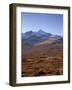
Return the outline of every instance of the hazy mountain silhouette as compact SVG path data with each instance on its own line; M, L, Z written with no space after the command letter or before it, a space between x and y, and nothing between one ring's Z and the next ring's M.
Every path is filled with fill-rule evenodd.
M32 31L33 30L23 33L22 34L22 44L26 46L31 47L36 44L39 43L40 43L47 40L47 42L50 41L48 42L52 41L55 42L53 41L57 41L57 40L62 38L62 37L58 35L54 35L50 33L44 32L44 31L40 29L40 30L36 32Z

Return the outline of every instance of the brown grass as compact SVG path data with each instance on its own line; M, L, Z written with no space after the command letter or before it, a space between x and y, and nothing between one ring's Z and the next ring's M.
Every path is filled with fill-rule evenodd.
M22 47L22 77L25 76L44 76L48 75L46 76L55 75L63 75L63 44L61 43L54 45L46 45L48 44L40 46L35 46L33 47L29 50L25 52L25 51Z
M48 75L62 75L63 73L63 68L62 70L63 66L63 59L58 57L45 57L47 58L43 57L45 58L41 57L43 58L35 58L25 59L24 57L22 64L22 76L35 76ZM41 73L41 74L40 75L40 73Z

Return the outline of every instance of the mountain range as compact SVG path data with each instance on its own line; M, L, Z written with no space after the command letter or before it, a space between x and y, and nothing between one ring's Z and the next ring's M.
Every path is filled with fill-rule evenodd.
M22 40L23 44L24 44L28 46L32 46L36 44L47 40L47 43L49 39L49 42L52 41L50 42L55 41L63 38L61 37L63 36L55 35L54 35L50 33L44 32L43 30L39 30L38 32L29 31L25 33L22 33Z
M60 40L63 40L62 36L56 35L54 35L50 33L44 32L44 31L40 29L40 30L36 32L32 31L27 31L29 32L22 33L22 45L24 45L28 47L32 47L34 45L42 45L42 44L46 43L50 44Z

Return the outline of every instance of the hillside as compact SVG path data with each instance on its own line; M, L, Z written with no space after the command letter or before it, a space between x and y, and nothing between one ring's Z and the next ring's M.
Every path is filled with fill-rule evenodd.
M40 30L41 31L34 33L36 32L30 32L30 37L26 37L26 39L23 37L22 40L22 76L35 76L50 75L62 75L63 73L63 39L62 37L57 35L53 35L49 33L46 33ZM40 34L39 33L41 34L37 36L36 35L36 33ZM36 37L34 39L34 34ZM25 34L29 34L28 32ZM28 39L26 40L28 41L24 41L24 40ZM46 35L46 36L43 35L47 34ZM36 40L38 41L33 41ZM33 39L32 37L33 35ZM32 41L32 45L31 43Z

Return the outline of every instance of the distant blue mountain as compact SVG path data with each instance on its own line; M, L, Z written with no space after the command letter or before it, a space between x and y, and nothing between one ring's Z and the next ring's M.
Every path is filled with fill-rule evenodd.
M53 35L50 33L44 32L44 31L40 29L38 32L31 31L25 32L27 33L22 33L22 42L23 44L28 46L32 46L37 43L47 40L50 38L54 38L53 39L55 38L57 40L63 37L57 35Z

